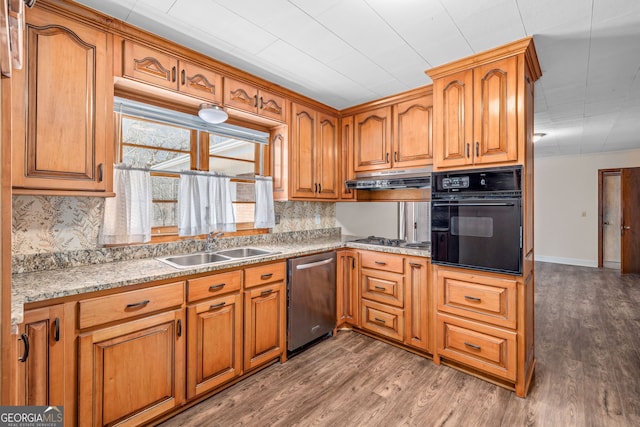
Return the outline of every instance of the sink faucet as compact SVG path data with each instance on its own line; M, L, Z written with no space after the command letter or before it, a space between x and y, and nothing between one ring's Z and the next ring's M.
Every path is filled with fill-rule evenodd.
M209 252L213 251L214 247L215 240L219 237L223 236L225 234L224 233L218 230L214 230L207 235L205 245L205 252Z

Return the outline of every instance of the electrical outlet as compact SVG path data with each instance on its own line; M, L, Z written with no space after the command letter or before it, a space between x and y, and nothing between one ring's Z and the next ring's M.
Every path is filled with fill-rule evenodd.
M320 225L321 221L321 219L320 214L315 214L315 223L316 225Z
M276 225L280 224L281 220L281 215L279 214L275 214L275 223Z

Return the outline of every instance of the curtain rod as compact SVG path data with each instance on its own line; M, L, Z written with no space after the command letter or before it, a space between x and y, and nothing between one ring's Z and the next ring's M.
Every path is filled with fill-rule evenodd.
M156 170L148 168L137 167L124 164L113 165L115 169L126 170L133 170L147 172L154 172L175 174L186 175L201 175L219 177L242 180L272 180L272 177L256 176L251 177L237 176L228 175L215 172L204 171L188 170L177 171L171 170Z

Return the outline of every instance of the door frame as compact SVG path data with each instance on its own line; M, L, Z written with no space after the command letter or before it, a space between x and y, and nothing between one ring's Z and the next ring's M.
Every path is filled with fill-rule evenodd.
M603 219L604 206L603 201L604 177L608 175L622 175L622 168L613 168L611 169L599 169L598 172L598 268L602 269L603 267Z

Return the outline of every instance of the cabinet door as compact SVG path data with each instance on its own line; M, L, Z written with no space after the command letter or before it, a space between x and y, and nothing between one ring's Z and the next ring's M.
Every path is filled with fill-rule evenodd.
M317 166L315 170L316 178L318 185L317 197L324 199L337 199L339 190L338 185L339 170L338 163L338 120L336 117L322 113L318 113L317 117L318 133L316 150L314 154Z
M340 191L340 200L353 200L355 197L355 191L351 189L347 189L345 185L345 180L350 180L354 178L353 161L353 149L354 129L353 125L354 121L354 116L349 116L341 118L341 127L342 131L340 145L341 165L340 163L341 176L339 181Z
M245 291L245 300L244 349L245 353L244 368L247 371L283 355L285 348L286 306L285 284L283 280Z
M355 117L354 156L354 171L359 172L386 169L391 166L391 107L384 107L358 114Z
M20 342L18 348L20 352L19 357L24 358L19 361L18 368L18 400L17 405L25 405L64 406L64 371L65 367L63 329L64 314L63 305L55 305L55 306L25 311L24 322L19 329ZM28 345L28 354L25 352Z
M231 107L252 113L257 113L258 99L258 89L249 84L225 77L224 82L224 105L227 107Z
M290 169L291 191L290 197L294 198L315 198L317 192L318 184L315 179L316 171L316 163L314 155L316 148L316 113L313 109L294 103L292 106L292 117L291 136L292 140L291 149L291 165Z
M471 146L473 139L473 70L467 70L434 80L434 109L437 115L434 121L434 139L433 143L436 148L434 152L434 164L436 168L463 166L472 162L472 153Z
M359 295L358 294L358 277L357 254L355 251L339 251L337 255L337 288L336 293L337 321L338 327L342 324L349 324L354 326L358 326L359 311L358 306Z
M429 331L434 325L432 324L433 318L432 314L433 310L430 306L431 296L431 288L429 284L430 271L429 270L429 260L422 258L406 258L406 270L405 315L405 344L422 350L432 352L432 348L431 344L433 337L429 337Z
M392 158L394 167L408 167L425 166L432 163L432 126L433 122L432 95L427 95L419 98L399 103L393 107L393 120L394 130L393 135L394 141Z
M187 397L191 398L210 390L242 374L242 295L238 293L209 300L187 309L187 322L188 326L187 337Z
M148 47L126 40L123 45L123 75L128 78L177 91L177 74L178 60L174 57Z
M179 91L185 93L195 96L216 104L221 104L223 99L222 86L222 76L210 70L185 61L180 61Z
M286 101L284 97L262 90L258 92L257 108L258 114L262 116L277 120L281 122L286 122Z
M176 407L183 402L185 384L184 375L185 369L184 358L185 348L183 310L175 310L88 333L80 336L78 340L79 368L78 378L79 384L79 414L78 418L80 425L104 425L125 422L140 424Z
M289 151L288 142L288 128L285 124L271 129L270 134L270 141L271 173L273 180L273 194L274 200L281 201L287 201L289 194L289 164L288 155Z
M478 67L474 69L474 163L479 164L506 162L517 160L517 147L518 143L517 126L517 57L509 58Z
M35 8L28 11L25 39L27 59L24 69L15 71L13 81L13 104L15 113L13 131L12 185L19 188L52 190L111 191L111 172L114 151L112 135L113 129L112 111L113 99L112 54L112 37L102 31L66 18Z

